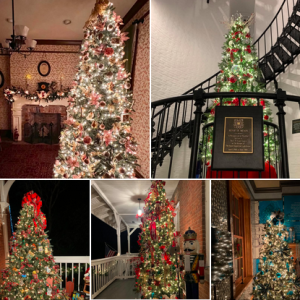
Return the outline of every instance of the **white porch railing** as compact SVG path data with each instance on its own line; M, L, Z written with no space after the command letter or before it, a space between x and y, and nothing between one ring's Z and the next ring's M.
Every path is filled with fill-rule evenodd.
M66 281L74 281L74 289L78 291L80 291L80 287L83 288L84 282L84 276L85 272L89 266L90 262L90 257L88 256L78 256L80 257L72 256L56 256L55 258L54 256L54 260L59 266L59 273L61 277L63 280L60 284L60 289L65 288Z
M92 260L91 265L91 282L92 288L91 287L92 300L101 292L106 288L116 279L127 279L135 277L135 268L139 260L138 254L127 254L125 255L117 256L101 259L96 260Z

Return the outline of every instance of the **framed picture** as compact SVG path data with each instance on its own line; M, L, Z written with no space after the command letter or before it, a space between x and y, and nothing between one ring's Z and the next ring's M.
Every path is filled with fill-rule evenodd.
M50 74L51 68L50 64L46 61L41 61L38 65L38 71L40 75L45 77L49 75Z
M85 298L86 294L83 292L81 292L73 291L72 296L72 298L70 299L75 300L85 300Z
M4 76L2 72L0 70L0 88L3 87L4 83L5 79L4 81Z

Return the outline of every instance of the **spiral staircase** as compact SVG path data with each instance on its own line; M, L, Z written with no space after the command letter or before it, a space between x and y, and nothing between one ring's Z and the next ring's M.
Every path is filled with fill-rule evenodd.
M189 138L189 147L191 147L191 153L189 174L189 178L195 178L197 173L202 179L207 175L204 171L206 161L202 162L202 167L198 165L198 172L197 169L197 158L200 135L200 125L205 122L205 116L199 110L200 105L202 112L205 105L208 113L209 101L215 97L220 98L224 97L231 98L251 97L256 98L260 97L266 99L273 100L279 111L277 114L279 117L279 128L274 124L264 124L269 126L273 126L273 130L278 132L278 140L280 147L277 154L280 156L278 168L276 167L277 176L280 178L289 178L288 161L286 145L285 127L284 118L285 113L283 109L286 101L298 102L300 105L300 97L286 95L285 92L278 88L277 78L281 74L287 71L289 65L294 63L295 58L300 54L300 0L284 0L274 18L266 29L254 43L258 56L258 64L262 71L264 83L267 88L270 83L274 83L277 93L272 94L250 93L232 93L212 93L211 90L215 87L219 71L207 79L190 89L181 96L156 101L151 103L152 115L152 132L151 149L152 153L151 168L151 177L155 178L157 165L162 166L167 155L170 155L168 171L168 177L171 178L175 146L180 146L185 138ZM197 92L201 91L201 100L196 96ZM192 108L196 105L196 111Z

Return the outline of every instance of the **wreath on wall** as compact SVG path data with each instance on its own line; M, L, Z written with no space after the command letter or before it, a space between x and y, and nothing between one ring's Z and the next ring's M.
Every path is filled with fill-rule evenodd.
M63 89L61 85L60 91L59 89L58 91L58 86L56 81L52 81L51 84L50 84L46 82L39 82L38 85L38 90L32 93L31 93L26 89L14 87L14 86L4 89L4 95L6 100L11 104L15 101L13 96L18 95L32 101L37 102L43 100L47 102L52 102L56 100L60 100L67 97L69 92L70 92L70 88Z

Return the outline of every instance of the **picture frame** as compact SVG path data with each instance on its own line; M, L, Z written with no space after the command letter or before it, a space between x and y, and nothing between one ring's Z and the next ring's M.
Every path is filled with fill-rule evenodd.
M48 61L42 60L44 61L40 61L40 63L39 63L37 68L40 75L44 77L48 76L49 75L51 71L51 67Z
M5 80L4 77L4 73L3 75L2 71L0 71L0 88L2 88L4 84Z
M73 291L71 300L85 300L86 295L87 294L83 292Z

